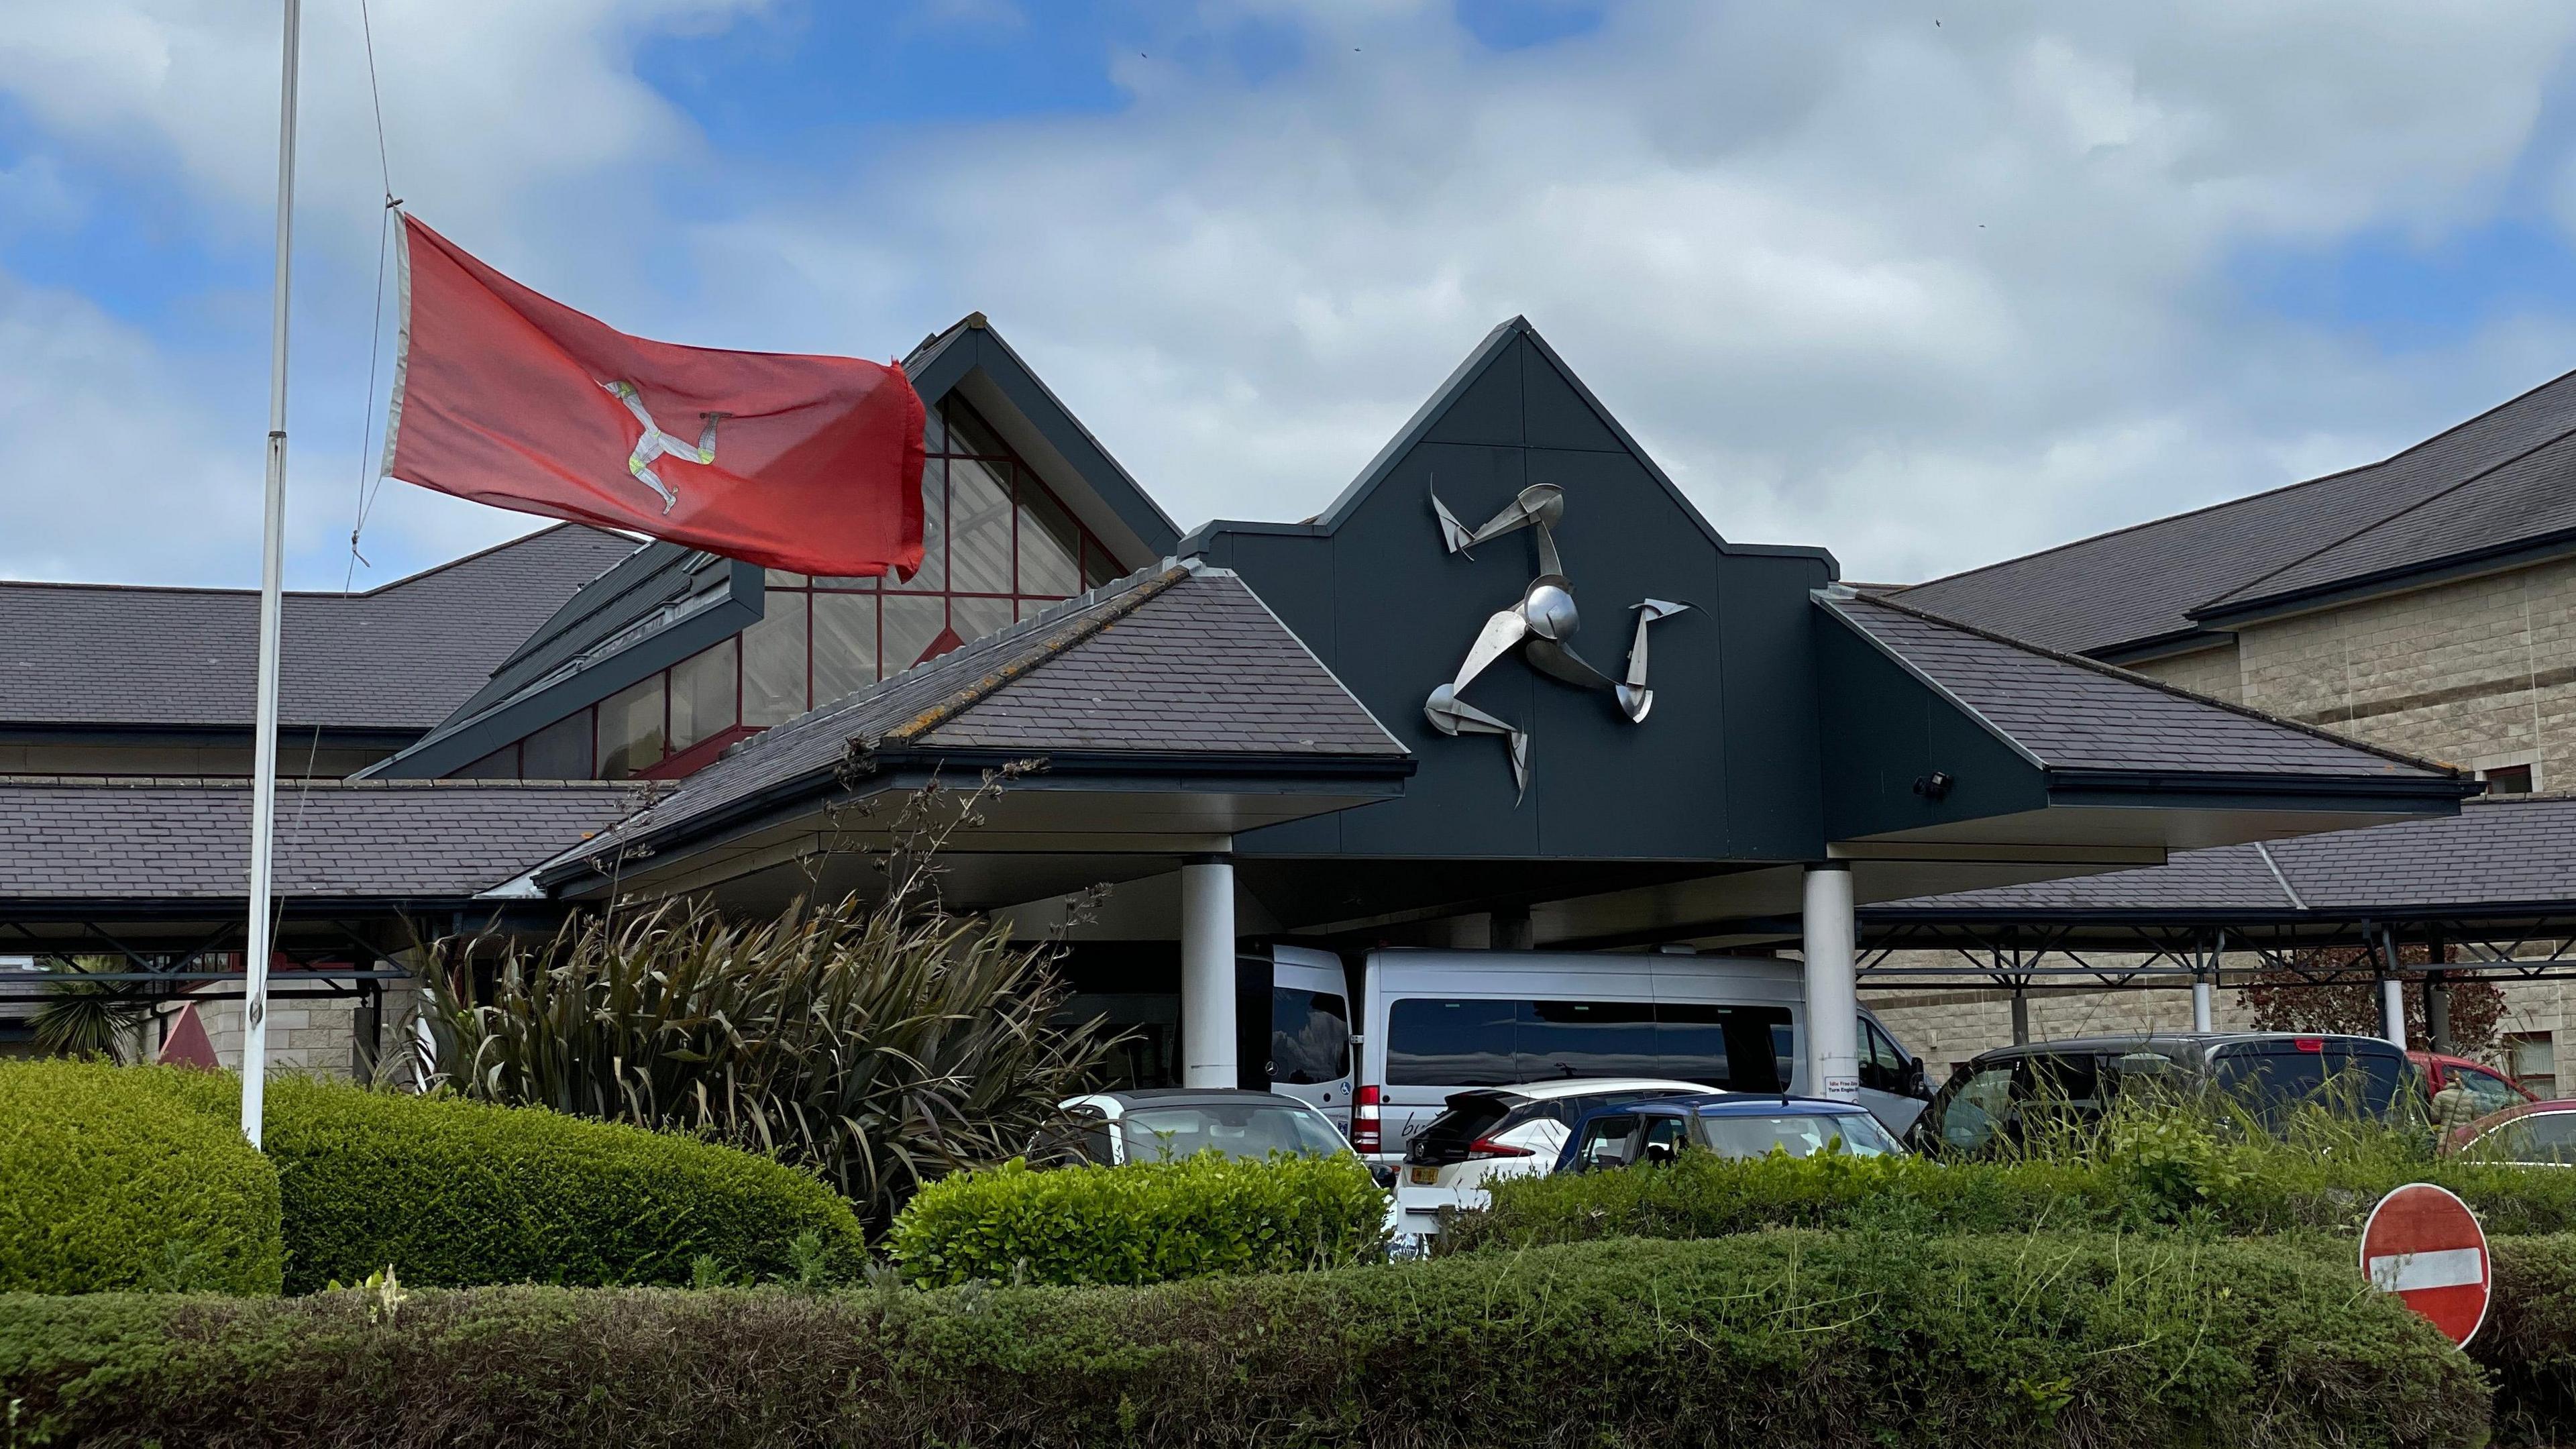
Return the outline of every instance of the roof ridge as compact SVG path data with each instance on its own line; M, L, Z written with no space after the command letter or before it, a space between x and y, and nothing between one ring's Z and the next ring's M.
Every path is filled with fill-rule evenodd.
M2457 778L2465 772L2443 763L2409 755L2240 704L2195 693L2170 683L2083 656L2065 653L1926 610L1883 595L1855 596L1837 603L1856 603L1883 608L2108 677L2150 688L2162 694L2200 704L2419 769Z
M282 590L285 598L332 601L370 599L446 571L572 528L583 528L615 537L616 531L583 524L560 522L412 572L362 591L302 588ZM257 587L29 579L0 579L0 589L92 590L145 593L212 595L255 599L260 591Z
M2576 426L2571 426L2397 509L2280 566L2232 588L2186 611L2191 616L2231 601L2265 596L2247 592L2359 539L2520 462L2576 436Z
M2389 466L2562 383L2576 379L2576 369L2552 377L2524 391L2382 458L2163 516L2143 520L2034 551L1904 586L1905 591L1926 588L2055 554L2100 541L2204 515L2301 489L2348 479ZM2384 522L2396 516L2393 512L2377 521Z
M290 793L314 791L375 791L404 789L546 791L616 791L650 796L664 788L664 782L619 780L512 780L445 778L368 778L319 776L281 781L280 790ZM249 789L253 783L249 776L189 775L101 775L12 773L0 772L0 787L155 788L206 788Z

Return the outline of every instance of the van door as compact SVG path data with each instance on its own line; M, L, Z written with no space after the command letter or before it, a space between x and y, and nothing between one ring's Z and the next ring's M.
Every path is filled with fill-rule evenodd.
M1914 1059L1868 1011L1862 1010L1857 1023L1859 1102L1894 1134L1902 1137L1923 1109L1928 1093Z
M1344 968L1336 953L1281 944L1271 951L1266 1078L1269 1090L1301 1099L1325 1112L1347 1134L1354 1075L1352 1013ZM1247 1012L1260 1009L1248 1000L1241 1005Z

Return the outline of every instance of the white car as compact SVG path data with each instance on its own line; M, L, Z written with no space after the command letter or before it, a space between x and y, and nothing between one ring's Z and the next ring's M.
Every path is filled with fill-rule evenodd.
M1258 1160L1278 1151L1310 1156L1354 1156L1339 1127L1314 1106L1298 1098L1267 1092L1230 1089L1161 1088L1090 1093L1059 1103L1083 1128L1083 1154L1093 1162L1111 1166L1183 1158L1214 1148L1229 1157Z
M1440 1209L1479 1209L1490 1201L1485 1185L1498 1178L1547 1174L1554 1169L1572 1125L1594 1109L1662 1097L1707 1094L1706 1085L1672 1079L1597 1078L1556 1080L1462 1091L1446 1098L1446 1107L1409 1141L1396 1185L1400 1238L1426 1238L1438 1233Z

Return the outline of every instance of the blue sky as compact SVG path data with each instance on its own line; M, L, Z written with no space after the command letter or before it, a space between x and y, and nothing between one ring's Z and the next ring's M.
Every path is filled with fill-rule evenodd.
M2189 1L2134 13L1998 1L1955 16L1922 2L1809 7L1643 0L549 0L371 0L394 186L425 219L496 264L631 331L678 340L891 357L967 310L984 310L1177 518L1301 516L1326 500L1493 322L1528 313L1731 537L1830 545L1854 577L1921 577L2378 456L2576 365L2576 182L2566 61L2576 13L2528 0L2433 16L2398 0ZM252 578L264 399L276 11L270 0L26 0L0 35L0 432L13 440L16 486L0 489L0 575L238 584ZM293 572L303 586L368 585L532 526L529 520L395 486L382 492L354 570L346 539L371 460L369 367L381 187L354 0L309 0L296 326Z

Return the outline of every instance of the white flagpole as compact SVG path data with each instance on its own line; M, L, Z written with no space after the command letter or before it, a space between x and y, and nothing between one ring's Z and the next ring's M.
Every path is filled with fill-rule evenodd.
M256 681L252 839L248 908L241 1105L243 1133L256 1149L262 1142L271 915L281 639L291 228L296 134L300 0L283 0L283 41L271 361L270 424L267 441L259 652Z

